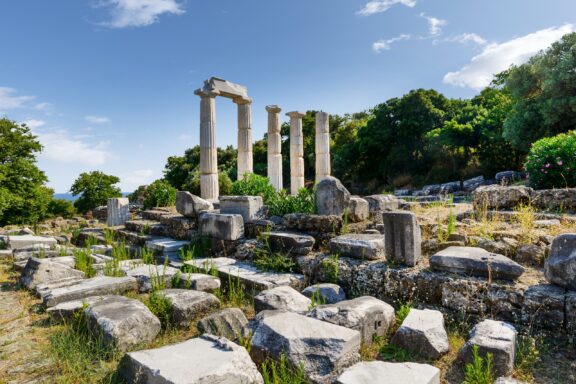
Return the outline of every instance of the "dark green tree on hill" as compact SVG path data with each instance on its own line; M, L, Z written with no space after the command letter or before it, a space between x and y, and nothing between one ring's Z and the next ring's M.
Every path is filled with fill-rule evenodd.
M84 213L88 212L99 206L106 205L108 198L121 197L122 195L120 189L114 185L121 181L117 176L109 175L99 171L95 171L88 173L81 173L72 186L69 192L78 197L74 204L77 210Z

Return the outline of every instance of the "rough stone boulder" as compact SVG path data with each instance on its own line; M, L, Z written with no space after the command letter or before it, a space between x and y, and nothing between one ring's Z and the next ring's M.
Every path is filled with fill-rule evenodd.
M374 195L363 197L369 204L369 213L373 214L380 211L395 210L399 208L399 199L392 195L378 194L380 195Z
M242 216L244 223L250 223L264 216L263 210L263 200L261 196L219 196L220 206L220 214L238 214Z
M314 297L317 302L320 301L320 304L334 304L346 300L346 295L343 289L339 285L330 283L321 283L305 288L302 292L302 294L309 298Z
M524 272L524 268L519 264L502 255L491 253L481 248L471 247L451 246L437 253L429 258L431 268L435 270L445 271L469 275L509 280L515 280Z
M299 213L291 213L283 216L282 224L287 228L302 231L314 233L339 233L343 224L342 217L335 215L319 215Z
M342 256L368 260L377 260L385 257L385 239L383 235L377 234L348 234L335 237L330 240L328 245L331 252L336 253Z
M254 307L257 313L264 310L283 310L302 313L308 311L311 305L311 300L294 289L288 286L281 286L262 291L254 297Z
M403 265L414 266L421 260L421 232L416 215L411 212L382 212L383 229L385 240L386 255L388 259Z
M496 377L503 376L508 376L512 374L515 356L516 336L516 329L511 325L501 321L496 321L487 319L477 324L472 330L470 334L470 338L465 344L460 351L459 356L465 363L470 363L473 359L473 346L478 346L478 353L482 358L486 358L487 353L491 353L493 357L493 372Z
M231 340L237 340L240 336L244 336L244 333L248 325L248 320L240 308L227 308L202 318L197 324L197 328L201 333L205 333L228 338Z
M501 185L509 185L513 182L521 179L521 175L519 172L515 171L502 171L497 173L496 172L495 178L496 182Z
M572 212L576 211L576 188L563 188L557 189L540 190L534 191L534 194L532 203L537 209L552 211L563 210Z
M20 284L31 290L35 289L36 285L73 277L77 278L81 278L85 277L84 272L74 269L74 257L64 257L41 259L33 257L28 260L20 277Z
M244 237L244 222L242 216L237 214L204 213L200 217L200 231L202 235L209 236L215 239L231 241L240 239L240 238Z
M338 377L336 384L383 384L387 383L426 384L440 384L440 370L433 366L426 364L421 364L408 362L404 363L394 363L379 361L373 361L369 362L360 362L345 370L343 374Z
M127 268L125 272L127 276L131 276L137 279L140 293L145 293L151 290L153 285L159 286L170 287L172 279L180 272L179 269L173 267L161 265L139 265L139 266Z
M201 198L186 191L178 191L176 198L176 211L186 217L190 217L194 218L199 215L201 211L212 210L213 208L212 203Z
M153 340L159 332L161 328L161 324L158 318L152 314L146 305L139 301L122 296L117 296L113 295L94 303L84 310L84 314L90 327L96 332L100 333L104 343L122 351Z
M119 364L119 373L127 382L137 384L202 384L215 383L238 384L263 384L263 380L256 366L245 349L224 338L220 338L209 335L204 335L183 342L158 348L127 353Z
M91 296L78 300L74 300L61 303L57 305L46 310L52 320L57 322L60 321L68 321L72 320L74 315L82 311L87 307L108 297L109 296Z
M190 322L202 314L206 313L212 309L216 309L220 307L220 302L218 298L212 294L200 291L181 289L167 289L165 290L157 291L157 294L165 297L170 300L171 313L170 313L172 323L180 327L185 327L190 325Z
M553 240L549 257L545 262L544 270L547 280L562 287L576 291L576 233L561 234Z
M330 176L326 176L316 185L315 194L316 210L319 215L331 215L342 216L349 205L350 199L350 193L337 178Z
M356 196L351 196L347 211L347 216L349 221L355 223L364 221L369 219L369 205L368 201L360 197Z
M308 316L337 325L356 330L361 332L362 342L367 345L372 344L374 336L385 336L390 328L395 323L395 316L393 307L386 303L373 297L368 296L365 296L354 299L340 302L330 305L323 305L317 306L308 312Z
M483 176L478 176L473 178L465 180L463 183L464 190L468 192L472 192L473 191L484 184L485 180Z
M395 345L404 349L416 355L431 359L437 359L443 354L449 351L449 343L447 333L444 327L444 319L441 311L424 309L425 310L411 309L408 315L403 322L392 338L390 342Z
M329 383L344 369L359 361L359 352L361 341L360 332L291 312L279 311L263 311L256 316L252 324L253 333L252 340L252 354L256 361L263 362L268 356L279 361L280 356L285 355L289 362L295 366L301 366L308 377L315 383Z
M63 302L82 299L91 296L114 294L122 294L129 291L133 291L137 289L137 282L135 278L127 276L123 277L113 277L101 276L83 280L81 282L69 286L55 287L41 293L44 305L51 307Z
M305 255L312 251L315 241L314 237L304 234L285 232L264 232L260 235L267 240L270 247L273 251L280 251L288 254L301 255Z
M473 204L475 211L491 210L512 209L520 205L526 205L530 203L534 192L532 188L524 186L510 186L491 185L478 187L472 194Z

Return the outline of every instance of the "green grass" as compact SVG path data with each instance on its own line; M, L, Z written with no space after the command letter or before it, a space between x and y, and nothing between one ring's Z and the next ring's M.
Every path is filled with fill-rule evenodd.
M311 301L309 308L310 310L314 308L319 305L322 305L326 304L326 299L323 297L318 289L316 289L315 291L314 289L312 296L310 297Z
M82 248L78 249L75 249L73 253L75 258L75 268L79 270L84 272L87 278L94 277L96 273L95 269L93 267L93 260L91 256L91 252L89 248Z
M303 368L301 367L296 368L290 363L285 355L281 355L278 361L268 359L261 364L261 372L265 384L305 384L309 382L307 379Z
M410 352L402 348L392 344L386 344L380 349L379 354L380 359L385 361L400 362L406 362L413 361L415 358Z
M339 280L339 255L335 254L330 255L322 261L324 272L326 282L331 283L338 284Z
M256 266L261 270L271 272L277 272L281 273L286 272L293 272L296 266L296 264L293 259L289 256L281 252L266 252L260 249L260 250L256 252L256 255L253 261Z
M467 363L464 368L465 379L462 384L492 384L494 380L492 369L493 357L491 353L487 353L485 359L479 355L479 347L473 344L472 349L473 360L471 363Z
M400 307L396 313L396 323L399 327L408 315L412 307L411 303L402 303Z
M141 247L139 251L139 256L142 260L144 264L155 264L154 251L146 247Z
M104 237L106 245L113 245L115 241L115 233L113 230L106 228L104 230Z

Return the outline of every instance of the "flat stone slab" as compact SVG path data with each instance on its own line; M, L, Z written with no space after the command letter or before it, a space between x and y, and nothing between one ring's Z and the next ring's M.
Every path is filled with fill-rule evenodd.
M35 289L37 284L45 283L59 280L67 278L84 278L85 276L84 272L74 269L75 261L74 257L64 257L52 258L48 259L30 258L27 262L25 267L20 277L20 284L31 290Z
M258 314L253 322L252 355L259 362L264 361L268 356L276 360L280 359L281 355L285 355L289 362L295 366L301 366L307 375L313 382L328 383L344 369L359 361L359 350L361 342L360 332L295 313L282 311L263 311Z
M126 275L134 277L138 282L139 292L144 293L149 292L152 288L153 285L159 285L161 284L165 287L171 287L172 279L181 271L178 269L173 267L161 265L139 265L125 271Z
M412 308L403 322L390 341L391 343L412 353L430 359L437 359L443 354L449 351L449 345L448 336L444 326L444 319L442 313L436 310L420 310Z
M80 283L64 287L55 288L47 291L42 295L44 305L51 307L63 302L81 299L91 296L115 294L122 294L130 291L134 291L138 288L137 280L131 276L119 277L114 277L100 276L81 281Z
M199 291L183 289L168 289L159 291L157 293L171 300L171 319L174 324L181 327L189 326L191 321L200 315L206 313L212 309L216 309L220 307L220 300L212 294Z
M481 248L471 247L451 246L437 253L429 258L430 265L432 269L475 276L496 278L497 279L514 280L524 273L524 269L521 265L502 255L491 253Z
M245 349L226 339L206 335L179 343L159 348L126 353L119 366L119 373L128 383L181 384L202 384L215 383L238 384L264 384L263 380L256 366Z
M8 236L7 238L9 246L12 250L25 248L30 247L36 245L44 245L50 247L56 246L58 241L54 238L50 237L37 236L31 235L16 235L14 236Z
M177 240L170 238L162 238L146 241L145 245L148 248L161 253L170 253L177 252L183 247L190 244L190 241Z
M321 283L305 288L302 292L302 294L309 298L315 297L316 304L334 304L346 300L346 295L343 289L339 285L330 283Z
M301 255L305 255L312 251L315 241L314 237L304 234L289 232L264 232L260 235L267 240L270 247L273 251L280 251L288 254Z
M84 312L88 323L91 328L102 335L103 342L121 351L125 351L140 344L152 341L160 331L161 327L160 321L142 302L122 296L118 296L114 295L95 302L89 306Z
M229 258L222 257L220 258L213 258L195 259L185 262L185 264L194 266L204 272L209 273L213 268L217 271L220 278L225 284L230 280L235 282L237 278L248 289L252 289L260 291L280 286L290 286L296 289L300 289L304 283L304 276L300 274L290 273L277 273L260 271L254 266L248 263L242 262Z
M179 283L178 287L173 288L183 288L212 293L216 292L221 286L221 282L219 278L215 276L210 275L201 273L182 273L179 279Z
M372 260L376 260L385 258L385 239L383 235L377 234L346 234L331 239L328 244L331 252L339 254L340 256L349 257L360 259Z
M254 307L257 313L264 310L284 310L292 312L303 313L309 310L311 306L311 300L294 289L288 286L281 286L262 291L254 297Z
M319 305L309 311L307 315L310 317L355 330L361 332L362 342L367 345L373 344L374 336L385 336L390 328L395 323L395 315L394 308L390 305L382 301L370 296L364 296L350 300L342 301L335 304L327 305Z
M227 338L231 340L236 340L241 336L243 336L248 326L248 320L240 308L227 308L202 318L197 324L197 328L200 333L206 333Z
M477 345L479 348L478 352L479 356L486 358L487 353L493 354L493 372L496 377L503 376L508 376L512 374L515 357L516 339L517 332L513 326L505 322L487 319L477 324L472 330L470 334L470 338L465 344L460 351L459 356L465 363L472 363L472 346Z
M360 362L345 370L343 374L338 377L336 384L391 384L395 383L418 384L440 384L440 370L433 366L426 364L421 364L408 362L404 363L394 363L378 361L373 361L369 362Z
M71 320L75 314L83 310L87 307L110 296L91 296L78 300L74 300L66 302L61 303L53 307L48 308L46 312L50 315L51 319L55 321Z

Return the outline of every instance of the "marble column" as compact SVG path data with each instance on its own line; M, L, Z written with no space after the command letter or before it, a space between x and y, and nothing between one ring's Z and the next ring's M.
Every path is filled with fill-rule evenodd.
M253 161L252 138L252 126L251 107L252 99L235 99L234 101L238 107L238 137L237 148L238 152L237 159L237 179L240 180L248 173L253 173Z
M267 154L267 169L268 177L273 187L279 192L283 187L283 186L281 143L281 131L280 116L281 108L275 105L271 105L266 107L268 114L268 132L267 139L268 143Z
M215 111L215 97L218 95L214 93L209 93L199 90L195 92L201 98L200 109L200 172L201 196L203 199L212 200L218 199L219 195L217 154L217 149L215 133L216 116Z
M315 153L316 183L320 182L322 179L331 174L330 144L329 123L329 114L325 112L316 112L316 126L315 149Z
M290 117L290 156L291 194L296 195L299 189L303 187L305 183L304 174L304 160L303 156L304 146L303 141L302 118L306 114L298 111L293 111L285 114Z

